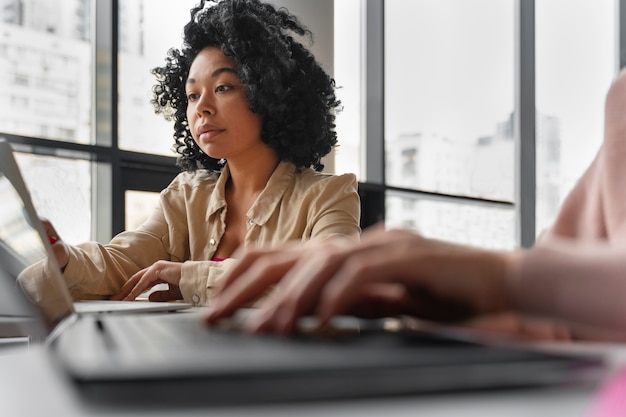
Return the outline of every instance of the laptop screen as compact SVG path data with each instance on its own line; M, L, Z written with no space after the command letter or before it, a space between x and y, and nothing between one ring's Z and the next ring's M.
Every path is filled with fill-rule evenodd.
M62 278L51 248L46 242L43 227L36 214L24 183L8 143L0 141L0 227L0 313L2 317L19 317L30 316L43 320L47 333L61 320L72 313L72 303Z

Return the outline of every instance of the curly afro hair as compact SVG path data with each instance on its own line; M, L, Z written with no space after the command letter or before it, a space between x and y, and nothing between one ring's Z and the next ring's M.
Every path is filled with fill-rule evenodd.
M279 9L256 0L233 0L211 1L203 0L191 10L191 20L185 25L182 49L169 49L164 66L151 70L157 79L152 100L156 113L174 121L174 149L179 155L177 163L182 170L191 171L201 168L220 172L224 163L205 154L193 140L186 118L187 102L185 86L191 63L200 51L207 47L217 47L233 60L237 73L243 84L250 109L262 117L261 140L276 152L280 160L294 163L298 167L312 167L320 172L324 168L320 161L337 143L334 111L341 105L335 95L335 82L321 67L309 50L294 37L313 39L311 32L283 7Z

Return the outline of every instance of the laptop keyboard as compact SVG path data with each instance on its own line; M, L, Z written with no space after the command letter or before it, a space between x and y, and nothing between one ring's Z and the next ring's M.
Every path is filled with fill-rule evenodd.
M208 347L217 348L230 346L238 339L246 338L246 335L230 331L209 329L201 323L200 319L197 315L181 313L155 315L151 314L133 315L114 315L96 318L96 326L102 326L103 337L108 338L106 342L110 348L120 351L134 353L143 357L151 357L156 360L165 357L171 357L171 351L182 350L188 350L190 346Z

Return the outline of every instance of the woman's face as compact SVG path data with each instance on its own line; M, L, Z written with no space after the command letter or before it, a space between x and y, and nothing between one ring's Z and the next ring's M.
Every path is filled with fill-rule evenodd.
M195 141L206 154L217 159L226 158L230 163L245 156L258 156L259 147L268 148L261 140L262 121L260 116L249 109L249 104L245 94L243 85L236 73L232 60L224 55L220 49L215 47L209 47L200 51L192 63L186 84L186 94L188 102L187 115L190 130Z

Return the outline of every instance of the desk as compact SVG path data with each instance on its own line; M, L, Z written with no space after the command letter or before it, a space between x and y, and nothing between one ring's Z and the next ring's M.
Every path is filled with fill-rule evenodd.
M51 415L69 417L148 416L152 417L171 416L191 417L200 416L236 416L249 415L273 417L346 416L412 416L445 417L457 416L472 417L543 417L550 416L585 417L598 389L597 385L585 386L458 394L433 395L345 401L224 407L212 407L178 410L130 410L112 406L105 409L82 403L64 377L56 372L47 358L45 350L40 346L32 346L18 351L0 351L0 392L2 415L26 417ZM620 363L624 352L620 349L616 358Z

